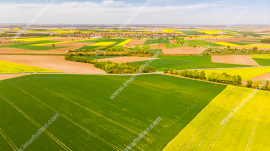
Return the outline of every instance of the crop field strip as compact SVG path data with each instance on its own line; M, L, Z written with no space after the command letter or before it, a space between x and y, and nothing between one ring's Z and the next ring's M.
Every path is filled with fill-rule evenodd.
M254 67L250 68L243 68L227 69L215 69L205 70L206 74L206 76L210 75L213 72L221 74L225 72L225 73L233 76L234 75L239 75L241 76L243 81L259 76L270 72L270 67Z
M223 126L219 124L231 111L241 103L243 99L247 97L253 90L245 88L240 88L229 86L220 94L193 120L187 126L165 149L165 150L265 150L269 149L269 142L267 145L267 134L269 137L269 131L264 126L270 123L268 118L266 118L268 113L270 93L268 92L260 91L249 101L234 115L226 122L225 122ZM212 111L220 106L219 110L216 112ZM227 148L220 148L225 145Z
M224 68L243 67L252 67L248 65L229 64L221 63L216 63L212 62L211 57L212 56L159 56L156 58L161 58L153 61L150 65L151 66L156 67L154 68L158 71L162 71L162 68L168 68L168 69L172 68L177 70L190 69L197 69L216 68ZM142 65L146 63L146 61L138 61L140 62L135 62Z
M270 55L251 55L252 59L256 61L259 65L264 66L270 66Z
M51 70L42 68L36 67L25 65L14 63L3 61L0 60L0 74L18 73L36 73L34 72L41 73L59 73L60 71Z
M0 94L8 99L38 123L44 123L56 113L62 115L47 130L66 145L71 149L78 148L90 148L94 150L110 150L112 149L117 150L122 149L133 141L133 139L138 137L137 134L143 131L150 125L151 121L156 119L160 115L164 121L159 124L143 139L139 143L135 149L149 149L149 145L157 142L162 138L167 135L163 133L164 136L160 136L160 132L167 128L167 132L179 122L181 118L192 120L192 116L197 114L189 115L191 109L199 111L204 107L197 106L198 102L182 102L185 107L189 106L189 110L181 111L182 105L179 104L176 93L180 92L169 93L170 91L164 92L165 85L156 84L152 81L159 80L161 75L154 76L154 79L147 83L144 81L149 81L147 77L141 78L135 84L131 84L123 94L118 96L121 99L116 99L112 102L105 99L100 98L93 94L99 93L105 95L109 100L109 95L113 93L112 86L116 91L123 79L130 78L125 76L102 76L102 79L98 76L83 76L87 82L78 80L69 80L75 76L68 75L64 76L56 75L33 75L28 77L24 77L19 80L15 79L2 81L0 84L4 84L6 89L12 90L19 98L10 94L7 90L1 92ZM132 93L137 93L132 96L144 95L145 99L155 97L155 101L147 102L138 98L128 97ZM177 111L167 112L176 106L180 109ZM18 138L11 138L18 147ZM222 91L226 87L222 86L218 86L218 91ZM0 125L1 128L7 129L8 122L4 125ZM161 106L167 106L167 111L162 111ZM155 146L161 149L166 143ZM35 106L34 111L27 109L31 106ZM12 132L5 130L5 132L9 132L8 136L13 136ZM207 94L213 97L219 92L213 92L216 94ZM171 140L177 133L166 139ZM164 101L171 97L173 101ZM200 97L201 96L194 96L190 100ZM39 115L43 115L47 118L42 119ZM182 87L180 91L187 93ZM207 102L198 104L205 106ZM149 103L152 109L149 113ZM185 94L180 101L187 97ZM102 83L103 87L96 87ZM67 128L73 132L66 132ZM68 127L63 130L63 125ZM49 77L48 81L43 78ZM140 88L139 92L134 91ZM89 101L89 98L96 101ZM54 87L49 87L52 83ZM33 144L33 148L38 147ZM174 78L168 78L174 81ZM208 84L216 87L214 84ZM73 92L67 94L67 91ZM110 107L110 113L107 112ZM178 128L179 133L179 125L176 125ZM157 102L161 102L160 106ZM35 114L37 110L39 114ZM87 143L91 140L91 144ZM101 144L108 144L106 146ZM81 77L76 75L75 77ZM65 136L69 136L67 139ZM200 84L196 82L191 82Z

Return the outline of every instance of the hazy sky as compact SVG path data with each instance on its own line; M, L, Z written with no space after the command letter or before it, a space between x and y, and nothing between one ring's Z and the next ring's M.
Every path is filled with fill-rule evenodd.
M132 15L140 10L141 6L145 4L148 0L114 0L106 0L102 1L94 0L90 1L82 0L58 0L46 11L38 18L37 18L35 23L66 24L124 24L130 17L131 19L130 24L226 24L224 25L232 24L270 24L270 0L225 0L221 1L207 0L194 0L190 1L186 0L152 0L152 2L135 17L131 18ZM0 0L0 23L27 23L32 20L35 16L37 14L50 3L53 1L49 0L47 1L42 0Z

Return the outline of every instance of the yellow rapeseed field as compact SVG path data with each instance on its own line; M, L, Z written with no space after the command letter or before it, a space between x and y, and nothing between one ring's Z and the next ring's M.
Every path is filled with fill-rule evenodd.
M118 44L118 46L127 44L128 42L132 41L132 39L129 39L125 40L125 41Z
M270 132L268 128L270 123L269 115L270 101L270 92L262 91L258 91L254 92L254 89L251 89L240 87L229 86L214 99L174 138L166 147L163 151L170 151L175 150L179 151L188 150L196 150L200 151L211 150L215 151L244 150L270 150L270 145L269 140ZM227 116L229 120L224 120ZM224 124L221 124L223 120L225 121ZM242 100L247 99L247 102ZM230 117L227 115L233 115Z
M251 48L255 47L262 48L270 48L270 45L240 45L224 42L214 42L217 44L226 46L237 47L247 47Z
M209 75L213 72L221 74L225 72L226 73L233 76L234 75L240 75L242 77L243 81L246 80L262 75L270 72L270 67L253 67L249 68L243 68L227 69L215 69L205 70L207 76Z
M0 61L0 72L1 74L14 73L36 73L34 72L42 73L40 72L44 73L47 72L45 73L50 73L61 72L59 71L52 70L41 68L30 66L19 64L13 63L2 61Z
M101 46L110 45L115 43L117 42L100 42L96 43L89 46Z

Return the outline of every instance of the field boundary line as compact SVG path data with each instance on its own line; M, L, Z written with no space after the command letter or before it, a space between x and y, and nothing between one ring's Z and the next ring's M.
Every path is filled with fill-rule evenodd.
M255 118L252 129L250 135L247 145L245 151L249 151L251 147L255 133L257 127L258 121L258 119L259 113L262 107L262 103L263 103L265 99L265 95L267 94L264 94L262 99L260 103L260 105Z
M0 133L4 138L10 145L15 151L18 151L18 148L16 146L9 138L0 127Z
M226 121L226 123L220 126L220 127L218 131L215 135L213 139L210 143L206 150L211 150L219 136L224 128L228 121ZM238 100L237 98L237 100L234 104L234 105L231 109L229 113L236 107L238 103L244 95L245 93L245 91L242 91L241 95L240 95Z
M0 97L1 97L15 109L20 113L31 122L35 125L40 128L44 128L42 126L38 124L38 123L25 113L21 110L15 105L1 94L0 93ZM45 133L51 138L58 144L63 148L66 150L72 150L69 148L63 143L59 140L53 135L48 131L46 130L44 130L44 134Z
M233 93L237 88L235 87L224 99L223 101L219 103L219 104L215 109L207 118L198 129L196 133L195 131L195 135L194 133L192 136L181 149L181 151L186 149L190 144L197 136L204 127L206 124L214 115L219 109L221 106L222 105L224 104Z
M104 143L117 150L122 150L120 149L114 145L105 140L106 139L101 138L96 134L92 132L78 123L74 121L62 113L48 105L39 99L18 87L12 84L13 86L21 91L31 97L35 100L39 102L43 105L47 107L53 111L58 113L63 117L72 123L88 133L93 136L97 138L103 142Z

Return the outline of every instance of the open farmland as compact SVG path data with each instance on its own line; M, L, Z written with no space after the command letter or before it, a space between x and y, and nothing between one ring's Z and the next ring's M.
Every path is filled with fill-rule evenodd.
M211 60L211 56L160 56L156 58L161 58L154 60L151 64L151 66L155 67L156 70L161 71L162 71L162 68L166 68L170 69L171 68L179 70L186 69L197 69L216 68L224 68L243 67L250 67L247 65L227 64L219 63L213 63ZM145 61L140 61L142 62L136 62L140 64L145 64Z
M252 89L232 87L234 86L229 86L221 93L201 112L191 121L183 131L168 144L164 151L179 150L242 150L270 150L269 137L270 133L266 126L270 124L269 118L270 96L269 92L260 91L254 96L237 112L226 122L222 125L219 123L235 108L253 91Z
M206 70L205 69L206 75L210 75L213 72L221 74L225 72L226 74L233 75L239 75L241 76L243 81L246 80L262 75L270 72L270 67L254 67L250 68L243 68L227 69L218 69Z
M83 75L32 75L8 80L0 81L0 113L1 117L0 127L2 131L15 148L19 148L36 132L40 125L45 124L51 117L57 113L61 115L46 131L46 134L42 134L35 143L27 148L30 150L38 150L42 149L53 150L122 150L127 146L156 119L159 117L162 119L134 148L136 150L162 150L166 145L170 141L213 99L227 86L162 75L145 75L139 76L112 101L109 97L131 76L105 76ZM6 150L10 149L7 141L1 137L1 141L0 150ZM20 126L11 126L20 121ZM53 135L54 139L49 138Z
M46 73L61 72L59 71L52 70L41 68L30 66L14 63L2 61L0 61L0 74L15 73L33 73L38 72L36 73L41 73L48 72Z

